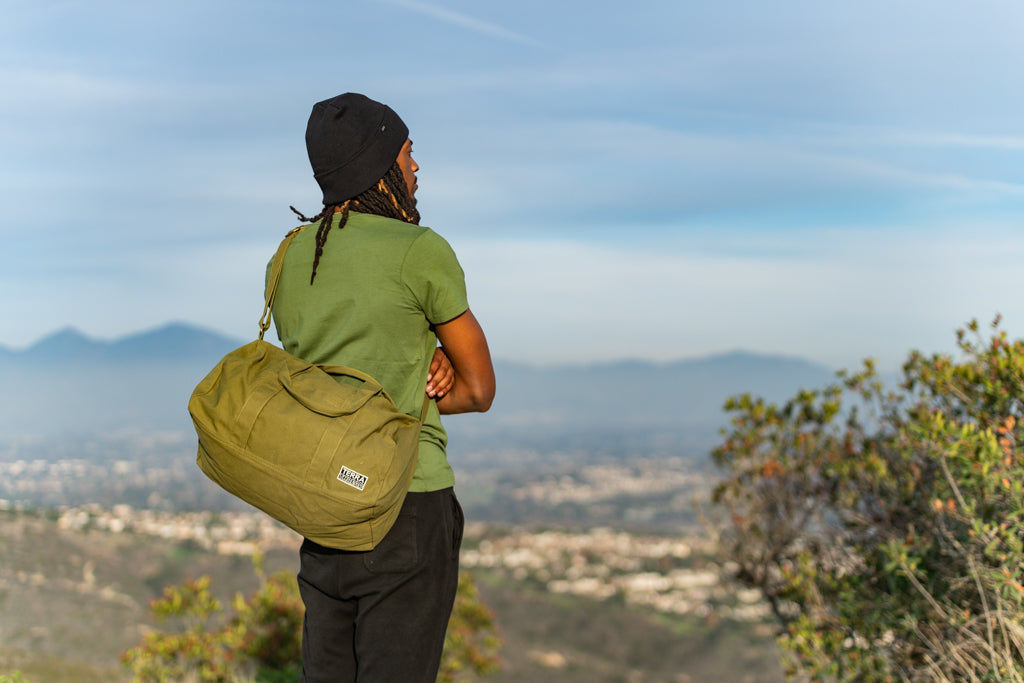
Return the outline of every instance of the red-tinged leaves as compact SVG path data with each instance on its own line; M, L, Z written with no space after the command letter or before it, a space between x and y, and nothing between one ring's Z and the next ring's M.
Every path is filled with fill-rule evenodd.
M775 609L786 633L781 641L793 667L816 680L1024 680L1024 638L1018 626L1024 616L1024 472L1018 452L1020 419L1024 404L1024 341L1010 341L995 319L991 337L984 339L975 320L956 333L959 357L910 352L897 387L883 387L869 361L858 373L840 373L840 383L819 391L804 390L780 406L746 395L727 404L732 414L724 445L714 455L726 474L715 490L715 500L729 506L731 526L722 533L744 582L760 589Z

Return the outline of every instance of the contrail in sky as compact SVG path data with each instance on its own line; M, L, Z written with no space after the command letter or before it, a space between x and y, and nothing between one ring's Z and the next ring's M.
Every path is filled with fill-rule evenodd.
M471 17L465 14L442 7L435 4L416 0L380 0L386 3L412 10L439 20L463 27L475 32L493 36L512 41L527 44L536 44L535 40L492 23Z

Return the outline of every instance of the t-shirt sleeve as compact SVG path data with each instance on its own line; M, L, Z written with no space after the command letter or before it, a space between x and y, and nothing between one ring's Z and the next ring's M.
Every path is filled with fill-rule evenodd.
M421 306L427 319L433 324L448 322L469 309L464 273L453 250L446 240L430 229L426 229L413 243L406 255L403 265L403 279Z

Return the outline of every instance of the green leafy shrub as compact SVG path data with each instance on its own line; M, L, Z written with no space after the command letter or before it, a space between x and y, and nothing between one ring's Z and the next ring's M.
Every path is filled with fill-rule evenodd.
M230 613L212 596L209 577L186 581L183 585L166 587L162 596L150 605L156 621L174 623L170 631L153 630L145 635L141 643L120 656L136 683L167 683L185 680L215 683L231 683L248 680L257 683L297 683L301 669L301 636L304 611L295 576L288 571L264 576L259 555L253 561L261 586L250 596L235 595ZM438 681L453 683L464 673L484 675L497 670L497 652L500 646L491 612L479 599L476 589L468 575L462 575L446 638L445 649Z
M476 588L468 574L462 574L459 578L458 590L446 634L443 656L437 680L441 683L453 683L461 679L463 674L485 675L496 672L499 664L497 655L501 644L497 633L492 611L480 599Z
M286 571L267 576L263 573L261 557L257 556L253 561L261 585L249 598L235 595L232 613L226 615L222 604L212 595L209 576L190 580L179 586L166 586L162 597L151 603L151 612L158 622L174 622L177 628L170 631L153 630L145 635L141 644L121 655L122 661L138 683L161 683L183 680L195 680L214 683L226 683L246 678L270 682L297 680L301 649L302 606L295 577Z
M898 387L885 389L870 361L857 374L840 374L838 383L818 391L803 391L780 406L747 395L730 399L731 425L712 457L727 473L715 490L715 499L727 505L731 516L721 535L737 565L737 579L762 591L782 626L780 640L792 667L816 680L865 681L1024 681L1024 454L1020 447L1024 393L1024 341L1009 341L997 317L987 337L975 322L957 333L958 356L909 354Z

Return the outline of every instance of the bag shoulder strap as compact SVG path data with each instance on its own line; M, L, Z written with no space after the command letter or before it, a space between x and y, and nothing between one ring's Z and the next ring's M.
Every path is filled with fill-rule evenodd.
M422 425L425 421L429 406L430 402L430 396L424 392L424 399L419 420Z
M269 328L271 320L271 311L283 268L284 257L291 242L297 234L308 226L303 225L290 230L281 241L273 259L265 291L265 306L259 322L259 340L263 340L264 335ZM338 366L320 366L328 372L332 367L336 367L339 371L379 385L377 381L368 375L352 368ZM431 398L425 393L419 420L421 424L425 421Z
M300 226L288 232L280 244L274 256L265 291L265 306L259 322L259 339L263 340L264 335L269 328L271 320L271 309L283 268L284 256L291 242L298 233L307 226Z

